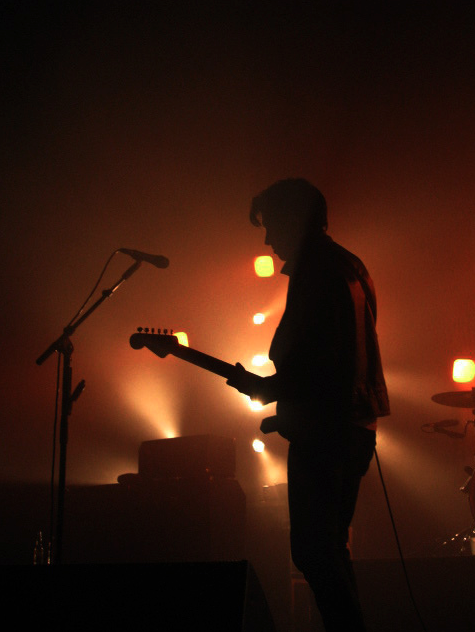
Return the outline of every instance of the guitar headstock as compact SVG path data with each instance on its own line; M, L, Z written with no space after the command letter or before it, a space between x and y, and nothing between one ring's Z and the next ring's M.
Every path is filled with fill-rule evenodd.
M173 351L179 344L178 338L174 335L173 330L164 329L146 328L139 327L136 334L135 332L130 338L130 344L132 348L139 349L146 347L158 356L163 358L170 353L173 353Z

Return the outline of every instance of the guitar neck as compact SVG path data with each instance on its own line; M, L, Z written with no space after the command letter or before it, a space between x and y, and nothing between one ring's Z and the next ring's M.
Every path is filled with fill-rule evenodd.
M189 347L178 345L174 348L169 351L177 357L187 362L191 363L204 369L228 379L232 377L236 371L235 366L231 364Z

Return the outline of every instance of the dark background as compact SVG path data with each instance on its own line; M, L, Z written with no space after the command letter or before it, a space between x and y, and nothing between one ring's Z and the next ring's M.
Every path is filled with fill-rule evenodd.
M458 491L465 480L464 467L474 461L473 426L464 440L423 432L420 426L447 418L458 419L460 432L472 411L445 408L430 401L434 393L459 389L450 378L453 358L475 355L473 272L474 123L473 20L469 10L418 2L353 3L327 2L1 2L3 135L1 212L2 268L1 482L42 483L50 479L56 368L55 356L38 368L35 360L58 335L93 287L109 255L121 246L170 257L170 267L162 271L146 264L73 335L73 386L83 378L87 385L71 416L67 476L68 484L113 484L121 473L136 472L140 442L180 435L215 434L237 438L237 478L249 499L258 498L263 484L285 483L286 441L271 435L265 456L250 451L263 413L251 412L242 397L216 376L172 358L161 360L129 347L128 338L138 325L186 330L192 346L230 362L249 364L253 354L266 351L284 304L286 277L256 278L252 258L271 253L247 218L251 197L281 177L306 177L323 191L329 204L329 234L364 259L376 283L379 303L379 334L393 414L380 422L378 451L403 549L407 555L424 556L442 539L472 523L467 499ZM354 528L354 553L359 558L395 557L395 545L375 463L364 482ZM99 286L99 292L114 283L133 261L122 254L115 256ZM257 310L270 313L266 324L256 328L250 319ZM6 525L17 517L5 515Z

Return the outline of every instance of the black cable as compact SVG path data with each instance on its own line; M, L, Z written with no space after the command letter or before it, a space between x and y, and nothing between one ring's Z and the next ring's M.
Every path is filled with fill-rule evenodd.
M62 354L58 354L56 385L55 408L53 430L52 457L50 491L50 514L49 537L48 542L53 549L54 529L55 499L55 475L56 453L57 435L60 387L61 363Z
M382 474L381 468L377 452L375 447L374 452L381 482L386 501L387 506L399 554L410 597L413 604L414 608L423 630L427 632L427 629L420 613L414 597L405 562L400 543L394 518L391 509L389 498Z
M71 326L73 323L81 314L83 312L86 305L96 290L110 262L114 256L116 254L120 251L116 249L110 256L106 262L102 271L101 272L97 281L90 293L87 297L82 305L77 312L68 323L67 327Z

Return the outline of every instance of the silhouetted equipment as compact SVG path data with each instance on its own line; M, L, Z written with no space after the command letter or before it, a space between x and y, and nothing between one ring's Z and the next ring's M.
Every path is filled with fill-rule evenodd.
M87 311L83 313L87 300L70 322L63 329L63 333L55 340L49 346L36 360L37 365L43 364L53 353L58 352L62 357L61 400L61 405L59 431L59 468L56 505L56 522L54 530L54 545L52 553L52 559L55 564L60 564L62 560L62 550L64 526L64 511L66 487L66 471L69 417L72 412L72 406L82 392L86 382L82 380L72 393L72 372L71 361L74 348L70 338L82 323L133 274L137 271L142 261L137 261L125 271L117 282L110 288L103 291L101 296ZM58 383L56 392L60 392ZM55 471L55 462L51 471Z
M100 632L107 630L127 630L181 632L188 630L202 629L208 632L276 632L264 595L254 571L247 561L232 562L165 564L27 566L2 567L1 572L4 620L10 620L13 627L38 626L38 621L50 629L81 630Z
M13 621L10 627L21 629L28 625L38 626L38 620L52 629L60 629L55 624L61 620L61 629L100 632L107 630L132 630L166 632L182 632L201 628L209 632L275 632L264 596L249 562L230 562L201 563L35 566L34 565L0 566L4 619ZM475 557L408 559L407 566L415 595L429 632L472 632L475 618L475 591L473 579L475 571ZM420 632L421 628L407 597L407 588L399 560L356 560L354 564L363 608L369 629L387 632ZM300 632L315 632L312 623L316 608L309 586L302 584L296 598L300 606L293 630Z
M458 533L444 541L440 546L440 550L446 550L449 555L452 550L456 550L461 554L474 554L475 532L475 523L469 527L464 529ZM475 387L469 391L446 392L433 395L431 399L436 403L452 407L473 409L472 411L475 416ZM435 431L446 435L451 438L464 439L467 434L467 430L470 425L475 425L475 418L466 422L463 433L455 432L446 430L446 428L458 424L457 420L445 420L424 425L423 428L428 427ZM465 471L469 476L464 485L460 487L460 491L468 495L469 503L472 516L475 520L475 469L469 466L465 466Z
M469 494L469 503L472 515L475 521L475 471L473 468L469 468L470 472L470 476L464 487L463 491Z
M139 475L151 479L189 478L207 476L230 478L235 477L236 457L235 443L234 439L210 435L200 435L148 441L142 443L139 449Z
M470 391L464 391L446 392L433 395L431 399L436 403L452 407L462 408L475 409L475 388Z
M144 442L139 449L139 474L124 474L118 477L119 484L70 487L66 503L64 562L81 563L203 562L244 559L245 555L245 496L235 476L235 442L230 438L203 435Z
M129 341L132 348L137 349L147 348L159 357L163 358L170 354L218 375L229 379L235 376L236 372L236 366L207 354L186 346L180 344L177 338L173 334L173 329L169 334L167 329L162 330L158 329L156 334L154 328L145 328L139 327L136 333L132 334Z
M117 251L130 256L137 261L140 262L144 261L153 265L159 268L167 268L169 264L169 259L162 255L154 255L135 250L123 248L121 248Z

